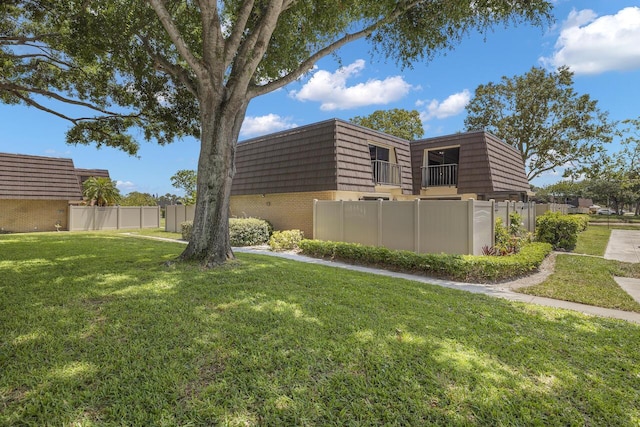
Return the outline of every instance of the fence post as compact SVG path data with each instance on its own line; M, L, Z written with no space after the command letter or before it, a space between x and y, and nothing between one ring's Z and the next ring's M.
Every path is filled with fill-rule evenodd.
M67 227L68 231L73 231L72 228L74 217L73 210L74 206L69 205L68 208L68 222Z
M383 201L382 199L378 199L377 209L378 213L377 241L377 245L378 247L382 246L382 231L383 227L382 208Z
M121 215L120 206L116 206L116 228L117 230L121 229Z
M340 235L340 241L344 241L345 238L344 233L344 202L342 199L340 202L340 225L339 229Z
M475 204L475 199L468 199L467 208L467 251L469 255L474 255L474 226Z
M415 199L414 204L414 250L416 253L420 253L420 199Z
M497 211L495 199L490 199L491 207L491 213L490 217L491 225L490 223L491 237L491 247L495 247L495 231L496 213Z
M313 220L312 227L312 238L315 239L317 235L317 205L318 199L314 199L313 202L313 217L312 222Z

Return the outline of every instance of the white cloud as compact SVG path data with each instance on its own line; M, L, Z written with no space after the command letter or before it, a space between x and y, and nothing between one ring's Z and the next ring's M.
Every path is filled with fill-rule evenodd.
M564 65L569 66L571 70L577 74L596 74L614 70L622 71L640 68L640 7L627 7L619 11L614 15L609 15L598 17L592 10L572 11L564 22L552 56L540 58L542 64L555 68Z
M250 116L246 117L241 128L241 135L246 137L249 136L261 135L271 133L282 130L289 129L296 127L297 125L291 122L289 118L284 118L274 114L269 114L267 115L254 117Z
M426 105L426 109L420 113L421 121L427 121L433 119L433 118L442 119L454 116L460 114L465 109L466 105L470 102L471 94L467 88L462 91L451 95L441 102L434 99L433 100L417 101L416 106L421 107Z
M400 76L387 77L383 80L370 79L363 83L359 83L353 86L347 86L347 80L352 77L358 76L365 67L365 60L359 59L353 63L340 68L333 73L323 70L316 71L306 84L298 91L294 91L290 93L293 98L302 101L314 101L321 102L321 110L325 111L336 110L342 110L371 105L383 105L400 100L408 93L412 86Z
M121 191L127 193L131 191L136 189L136 186L133 182L129 181L125 181L117 180L116 183L116 187Z

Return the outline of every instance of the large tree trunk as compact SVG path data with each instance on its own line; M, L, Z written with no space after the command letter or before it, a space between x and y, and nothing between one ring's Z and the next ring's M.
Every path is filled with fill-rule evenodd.
M228 222L229 218L231 184L235 171L235 152L240 129L246 112L247 102L237 102L233 103L217 100L212 92L200 103L201 113L201 145L197 175L197 196L192 237L184 252L180 256L180 260L198 260L206 267L214 267L234 258L230 243Z

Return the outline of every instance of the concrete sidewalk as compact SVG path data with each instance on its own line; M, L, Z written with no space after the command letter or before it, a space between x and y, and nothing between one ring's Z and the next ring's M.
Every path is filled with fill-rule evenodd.
M623 230L613 229L611 232L610 238L604 255L604 259L611 259L626 262L636 263L640 262L640 230Z
M605 253L604 258L609 259L632 263L636 263L640 262L640 230L616 230L611 231L610 238ZM613 277L619 286L629 294L635 300L640 303L640 279L620 277Z

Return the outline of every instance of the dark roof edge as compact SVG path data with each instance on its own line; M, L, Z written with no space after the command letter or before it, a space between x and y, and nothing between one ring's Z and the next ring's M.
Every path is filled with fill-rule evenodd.
M486 138L487 136L503 144L507 147L520 154L520 152L514 147L505 141L494 134L486 130L475 130L471 131L454 133L454 134L443 135L412 141L412 143L432 142L443 139L446 139L450 141L458 137L461 138L478 134L482 134L482 136Z
M385 138L396 140L399 142L406 143L411 141L363 126L355 124L346 120L335 118L325 120L304 125L255 137L243 140L238 142L239 145L251 144L276 137L281 137L306 131L315 128L329 125L351 127L351 128L360 129L365 132L377 134Z

